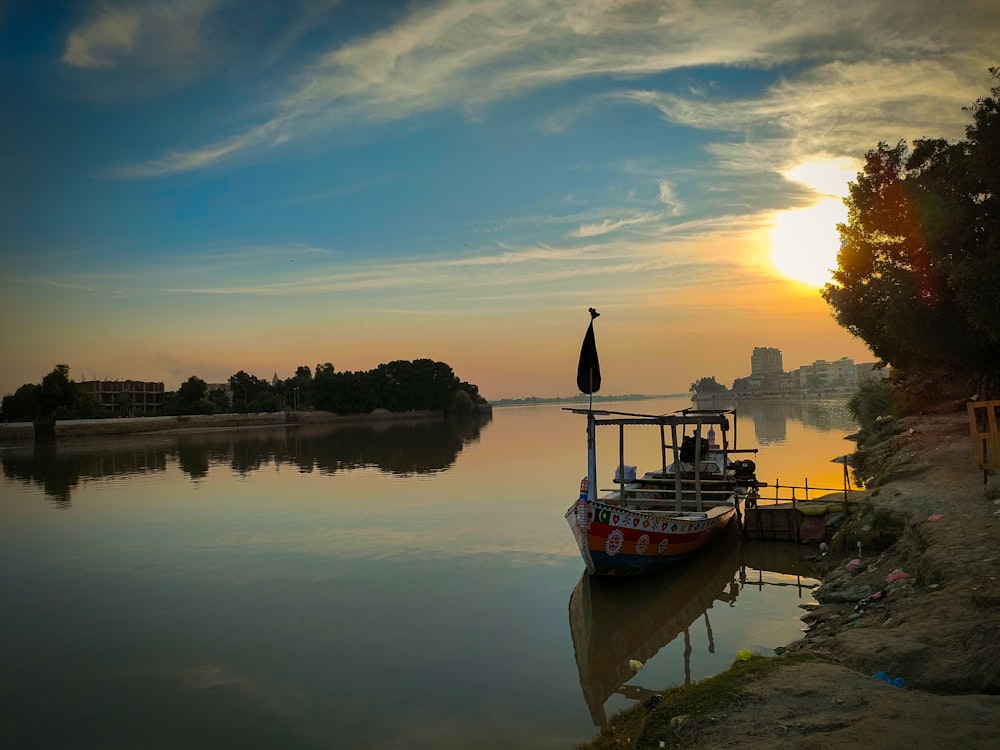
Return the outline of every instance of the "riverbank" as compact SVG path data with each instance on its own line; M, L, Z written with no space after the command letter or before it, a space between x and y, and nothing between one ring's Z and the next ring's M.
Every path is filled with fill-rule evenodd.
M99 436L239 429L258 427L292 426L302 424L351 424L375 422L418 420L442 420L444 415L439 411L420 411L396 412L380 409L368 414L343 415L317 410L303 410L253 414L227 414L68 420L55 421L54 434L56 439ZM32 441L35 436L35 426L30 423L0 423L0 441Z
M991 476L987 485L975 462L965 406L955 410L902 420L899 432L884 444L885 481L869 489L863 510L851 518L821 561L824 584L815 592L817 604L803 616L804 638L780 649L782 656L756 655L720 676L676 690L664 690L662 701L649 701L617 716L608 730L583 748L828 748L867 746L886 748L994 748L1000 719L1000 479ZM872 677L878 673L897 684Z

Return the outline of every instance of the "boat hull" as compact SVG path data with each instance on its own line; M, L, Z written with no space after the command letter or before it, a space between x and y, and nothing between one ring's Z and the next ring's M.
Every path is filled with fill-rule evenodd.
M736 514L736 503L709 509L706 513L671 516L661 513L624 508L599 501L582 499L568 509L566 516L589 572L594 575L623 576L651 573L666 569L696 553L726 529Z

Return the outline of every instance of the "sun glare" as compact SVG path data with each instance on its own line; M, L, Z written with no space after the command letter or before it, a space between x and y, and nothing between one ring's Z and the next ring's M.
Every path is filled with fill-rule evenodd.
M777 270L791 278L819 288L831 280L832 270L836 268L840 238L835 226L847 220L847 208L839 198L825 198L810 207L781 212L776 215L774 227L771 233L771 259Z
M819 288L831 280L832 270L836 268L840 238L836 228L837 224L847 222L847 210L842 200L848 193L848 183L857 177L858 163L848 158L837 158L803 162L783 172L785 178L810 188L821 196L816 203L808 207L780 212L776 214L771 235L771 260L776 269L788 277Z

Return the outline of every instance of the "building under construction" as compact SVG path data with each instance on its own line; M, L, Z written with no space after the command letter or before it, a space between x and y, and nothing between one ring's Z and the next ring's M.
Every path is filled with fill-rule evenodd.
M99 403L117 416L149 416L162 414L164 406L164 395L165 391L163 382L148 382L128 380L117 381L85 381L76 383L84 392L92 396Z

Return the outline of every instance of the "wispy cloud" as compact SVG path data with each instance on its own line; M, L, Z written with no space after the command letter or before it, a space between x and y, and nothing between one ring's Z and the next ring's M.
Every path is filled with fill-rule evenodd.
M105 70L123 65L156 66L168 67L194 64L203 57L208 44L208 15L226 0L149 0L129 4L106 2L93 5L88 19L68 34L62 61L68 65L89 70Z
M888 124L904 120L909 112L969 101L971 81L926 74L952 68L969 73L980 87L985 57L974 54L1000 22L1000 6L986 0L967 0L964 13L983 14L971 37L966 25L940 23L937 0L912 0L903 13L885 14L862 0L842 3L835 15L826 7L789 2L758 5L724 2L668 5L610 0L568 0L527 5L521 0L451 1L417 8L396 25L365 38L335 42L331 49L287 81L286 93L273 104L274 116L231 137L135 165L119 167L111 173L120 177L147 177L201 168L247 152L366 122L390 122L448 110L478 119L499 101L563 82L588 78L636 78L675 70L736 65L766 68L790 62L818 65L818 72L793 79L759 99L740 102L707 101L654 91L630 91L621 96L658 106L670 120L704 128L746 128L747 123L787 128L814 125L815 141L855 145L861 133L854 117L878 101ZM99 60L97 40L107 36L106 47L115 48L117 35L130 40L124 16L111 26L93 26L90 46L78 43L77 58ZM210 0L177 2L185 7L205 8ZM566 127L565 119L547 125L551 131ZM833 123L854 132L834 134ZM803 147L816 147L807 135L802 135ZM957 86L939 86L950 78Z
M611 233L623 228L635 225L644 224L656 220L660 216L652 214L639 215L612 220L606 219L598 223L588 224L583 224L568 234L572 237L582 238L593 237Z

